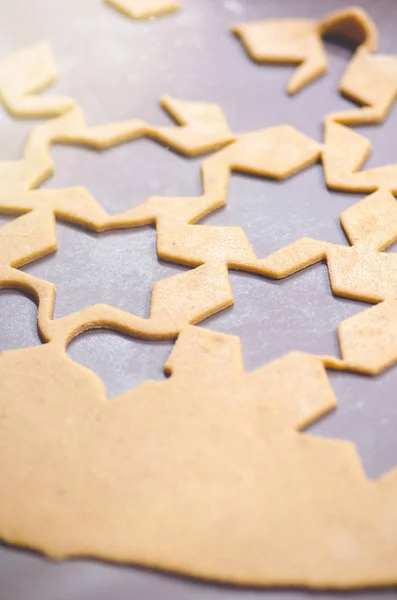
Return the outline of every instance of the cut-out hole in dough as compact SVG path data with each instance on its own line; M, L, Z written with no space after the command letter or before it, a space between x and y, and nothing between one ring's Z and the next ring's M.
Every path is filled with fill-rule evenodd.
M54 145L51 152L55 162L55 173L42 187L49 189L55 189L79 186L85 186L104 209L111 214L120 213L139 205L151 196L193 196L201 194L200 171L200 158L192 159L181 156L160 144L148 139L139 139L129 143L114 147L105 151L97 151L90 148Z
M40 345L41 343L37 328L37 307L34 301L29 298L25 295L13 289L0 289L0 352L7 350L26 348Z
M300 131L320 141L323 137L323 121L326 114L354 109L356 105L339 94L338 89L339 82L345 70L352 52L347 49L330 42L325 45L329 60L329 72L326 76L315 81L310 85L302 89L300 93L294 96L289 96L281 92L294 69L293 66L267 64L263 65L255 64L241 52L233 53L233 59L244 72L244 86L233 87L233 95L225 94L225 98L221 97L221 105L224 110L233 131L247 131L287 123L293 125ZM268 112L262 110L264 105L272 107ZM232 80L229 85L237 85ZM241 111L241 103L246 108ZM258 123L258 114L262 120Z
M338 90L340 81L352 56L351 49L347 43L340 44L336 42L335 38L330 38L325 41L324 45L328 60L328 70L325 76L315 80L309 85L304 87L299 93L293 96L285 96L289 102L289 115L286 116L287 122L296 125L296 127L309 135L313 136L320 141L323 136L323 123L326 114L354 110L358 105L353 100L342 95ZM286 65L263 65L263 68L271 68L284 72L283 87L294 69L293 65L285 74ZM312 116L309 124L307 117L309 111Z
M235 306L205 321L205 327L215 331L241 336L246 370L250 371L279 357L292 351L301 351L319 355L326 354L339 356L337 336L337 325L343 320L367 308L367 304L334 296L331 291L326 266L320 263L282 280L273 280L248 274L230 272L230 276Z
M227 205L202 220L202 224L218 226L233 226L242 227L255 252L256 256L261 258L295 241L301 237L308 237L338 244L349 245L340 223L339 216L342 211L357 202L357 197L347 193L335 193L325 187L322 170L317 164L288 179L277 181L236 173L232 174Z
M71 358L95 372L101 379L106 389L109 400L131 389L148 380L160 380L164 378L163 367L173 347L172 342L163 342L157 341L153 342L133 339L114 332L106 331L90 331L74 339L68 347L68 353Z
M308 432L322 437L349 440L355 443L359 451L367 475L372 478L377 478L397 465L397 437L395 433L395 425L397 418L397 405L395 399L395 394L397 378L397 368L395 366L387 371L374 377L357 374L329 371L329 376L338 400L338 409L328 415L308 428Z
M301 18L277 19L271 19L242 22L236 25L232 29L239 39L252 59L258 62L283 63L298 65L288 82L287 88L288 94L295 94L305 86L326 73L328 69L328 62L322 38L327 35L341 36L345 37L359 47L358 51L362 50L373 52L377 49L378 35L376 27L369 15L359 7L352 7L342 10L337 10L327 14L319 21Z
M56 284L56 296L54 317L58 318L80 310L84 307L100 303L109 304L142 317L149 316L150 301L153 284L159 279L163 279L184 270L184 268L159 262L156 255L156 231L151 228L106 232L98 234L60 223L57 226L58 250L47 257L36 261L23 268L25 272Z

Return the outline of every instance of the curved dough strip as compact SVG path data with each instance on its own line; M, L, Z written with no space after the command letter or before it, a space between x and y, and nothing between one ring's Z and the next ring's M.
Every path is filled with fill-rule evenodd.
M327 34L336 34L348 39L360 47L372 52L377 48L378 35L375 25L367 13L359 7L352 7L335 11L327 15L321 21L300 19L286 20L272 20L241 23L233 27L233 31L241 40L252 59L258 62L289 63L299 63L299 67L292 76L287 87L288 93L293 94L299 91L303 87L327 71L328 65L321 37Z
M363 108L355 108L327 115L326 119L350 125L382 122L387 115L397 96L397 61L395 57L373 54L377 47L378 34L375 25L367 14L359 6L332 12L320 21L295 19L291 20L263 21L239 24L232 29L243 43L252 59L259 62L283 62L301 63L289 82L287 89L290 94L296 93L305 85L326 72L328 67L322 39L326 34L337 35L349 40L358 46L343 75L339 88L342 94L363 105Z

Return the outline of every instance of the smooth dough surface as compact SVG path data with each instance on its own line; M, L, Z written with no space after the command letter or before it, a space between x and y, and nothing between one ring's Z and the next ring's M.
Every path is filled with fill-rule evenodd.
M38 324L43 346L0 353L0 537L8 543L34 548L56 558L84 555L145 565L238 584L345 588L397 583L397 469L376 481L367 480L352 443L315 438L299 431L337 406L326 372L325 367L377 374L397 360L397 258L381 251L397 239L397 212L394 198L396 166L359 172L371 145L363 137L330 119L322 145L288 125L233 135L219 106L164 97L162 103L178 124L171 127L154 127L139 119L88 128L83 111L72 103L66 113L32 130L22 160L0 164L0 211L23 215L0 228L0 286L20 289L32 295L38 303ZM339 324L340 358L292 353L251 373L244 372L239 339L191 326L233 302L227 269L253 271L274 278L282 278L325 258L334 293L378 304ZM96 231L156 223L158 256L196 268L155 283L148 320L107 305L95 305L61 319L52 319L56 287L18 270L20 266L56 250L55 218L67 220ZM365 188L374 192L340 215L351 248L305 238L266 257L257 258L241 228L200 226L195 221L227 202L229 175L234 170L277 179L288 177L321 158L328 186L354 190ZM136 208L116 216L108 215L86 189L33 190L54 168L49 149L53 143L87 144L101 149L147 135L190 155L217 151L202 162L203 194L196 198L150 198ZM166 367L171 379L160 383L150 381L108 403L102 383L91 371L73 362L65 353L68 342L83 331L101 326L138 338L159 339L179 337ZM376 38L369 24L356 59L371 67ZM13 97L14 106L42 84L25 72ZM354 11L330 16L323 28L341 33ZM381 95L357 84L362 101L379 108ZM3 95L6 69L0 65L0 90ZM357 77L355 62L345 87ZM388 87L389 101L396 91L391 77ZM299 26L309 33L313 24L306 21ZM362 41L363 29L357 28L356 42Z
M392 583L397 580L396 528L397 470L375 482L366 479L354 446L348 442L320 439L297 431L336 406L336 401L320 358L295 352L249 374L244 372L239 339L192 327L183 330L166 368L173 374L166 382L149 382L107 403L103 386L94 374L69 359L57 341L35 348L0 354L0 485L3 492L0 507L0 535L6 542L32 547L56 558L85 555L152 566L187 574L242 584L347 587Z

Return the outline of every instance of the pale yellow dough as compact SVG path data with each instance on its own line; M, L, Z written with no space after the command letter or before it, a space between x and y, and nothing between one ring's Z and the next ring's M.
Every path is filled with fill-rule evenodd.
M133 19L146 19L174 12L181 8L181 3L177 0L104 0L104 2L112 6L124 14Z
M384 120L392 107L397 95L397 57L370 53L366 48L359 48L350 61L341 79L339 89L345 95L364 107L327 114L326 120L352 125L358 125L368 123L378 123Z
M303 87L327 71L328 67L322 37L328 34L337 34L353 42L358 47L345 72L340 83L340 92L364 106L327 115L326 120L353 125L380 122L386 117L397 95L397 58L390 56L372 54L377 49L378 37L376 26L366 12L358 6L332 12L320 21L299 19L249 22L236 25L232 30L240 38L252 59L258 62L299 63L299 67L293 75L286 89L291 94L298 92Z
M349 128L332 121L327 121L325 125L325 141L322 158L325 179L328 186L334 189L356 192L372 192L380 189L389 190L393 193L397 193L397 164L387 165L364 170L360 170L371 152L371 145L367 139Z
M219 107L213 104L178 100L165 96L161 103L181 125L153 127L140 120L133 120L96 127L87 127L82 110L76 106L63 115L34 128L27 142L23 160L11 162L0 162L0 212L30 213L15 220L0 229L0 267L18 267L57 249L54 215L97 231L138 226L161 219L163 214L175 214L184 219L190 199L170 199L169 205L162 199L152 198L136 208L114 216L109 215L84 188L30 191L53 172L54 166L50 153L51 143L87 144L93 147L105 149L145 136L161 141L187 155L195 155L216 149L235 140ZM185 324L195 323L231 305L233 300L226 266L209 264L156 283L153 290L150 319L143 319L110 306L98 305L56 322L52 321L52 303L47 311L39 310L39 325L43 338L47 339L51 328L67 327L65 335L69 339L95 322L97 327L108 327L141 337L153 339L174 338Z
M323 36L327 34L340 35L353 42L361 48L365 48L371 52L376 50L378 42L378 33L375 25L367 13L359 7L352 7L346 9L338 10L326 15L321 21L297 19L257 21L238 24L233 27L233 32L240 38L251 57L257 62L300 63L298 67L288 84L287 91L292 94L296 93L303 87L327 71L328 66L322 40Z
M226 122L222 112L216 105L202 102L189 102L164 96L161 104L177 121L179 125L154 127L142 120L134 119L99 126L87 127L85 116L80 107L74 106L64 114L33 129L28 139L22 160L18 161L0 161L0 203L4 197L5 207L7 206L7 198L15 193L27 191L36 187L53 173L54 166L50 153L51 144L62 143L87 145L99 149L105 149L146 136L165 144L185 155L194 156L217 149L235 139Z
M37 348L6 352L0 355L0 463L0 534L4 541L37 549L55 558L84 555L139 564L222 581L269 586L349 587L393 583L397 580L396 530L397 474L395 470L376 482L367 480L353 444L323 439L296 432L337 405L320 358L295 352L249 374L243 369L239 339L191 327L182 331L167 367L173 374L167 382L147 382L107 403L103 385L92 372L69 360L59 339Z
M12 287L24 290L29 293L37 289L33 294L39 305L38 320L39 330L44 341L54 337L66 344L74 337L83 331L96 327L110 328L137 337L151 339L160 339L175 338L183 327L190 323L195 323L232 304L233 299L226 268L209 264L193 270L158 281L153 288L150 313L150 317L145 319L111 306L98 304L57 320L52 320L55 295L55 289L52 284L38 281L15 268L32 261L57 249L54 214L50 209L43 208L35 210L7 224L0 229L0 288Z
M33 130L21 161L0 163L0 211L23 214L0 229L0 287L17 288L33 296L38 304L38 327L44 343L41 347L0 353L0 537L8 543L33 548L55 558L84 555L139 564L237 584L347 588L397 583L397 469L376 481L367 480L353 444L322 439L298 432L337 405L324 367L377 374L397 360L397 257L380 252L397 239L397 210L393 196L395 167L358 172L371 146L364 138L329 119L324 144L319 144L288 125L237 135L232 133L220 108L212 104L182 101L164 97L163 104L180 124L172 127L152 127L140 119L90 128L78 106ZM227 269L249 270L279 279L323 259L327 261L333 293L379 304L341 323L339 330L341 358L292 353L251 373L244 372L239 339L190 326L233 303ZM55 286L18 270L20 266L56 250L55 217L98 231L156 223L159 256L197 268L155 283L148 320L106 305L92 306L64 318L53 319ZM269 256L257 258L241 228L201 226L194 222L227 202L229 176L233 169L276 179L288 177L321 158L329 186L376 191L342 214L341 221L352 247L346 247L303 238ZM146 135L190 155L220 150L202 162L203 194L196 198L149 198L136 208L111 217L85 189L32 190L54 170L50 149L52 143L81 143L104 149ZM165 368L172 378L162 383L150 381L108 403L102 383L91 371L73 362L66 354L67 343L81 332L98 327L110 328L138 338L161 339L179 337ZM374 41L370 28L364 36L370 51ZM18 89L26 92L26 75Z
M39 95L38 93L53 83L57 77L57 70L52 55L51 48L49 42L45 42L22 50L8 57L0 62L0 99L12 115L19 117L29 117L52 116L60 114L71 108L75 104L71 98Z
M92 325L114 328L141 337L154 338L173 338L187 323L196 323L233 303L228 274L229 268L249 271L275 278L283 277L327 257L334 294L373 302L389 302L395 292L396 262L392 254L386 255L378 253L397 239L397 211L393 197L385 189L361 202L342 216L342 222L354 248L341 247L312 240L302 240L267 257L257 258L243 230L238 227L214 227L193 224L200 218L226 203L231 170L237 170L277 179L288 177L318 159L322 159L327 180L332 187L344 174L358 168L362 161L362 152L370 149L367 140L343 126L330 122L327 126L331 133L340 131L356 140L356 144L341 143L338 137L326 136L326 143L321 145L289 126L281 126L239 135L232 134L220 108L213 104L185 102L164 97L163 103L182 126L154 128L139 120L88 128L78 106L61 117L35 128L28 141L23 162L27 171L36 171L36 177L53 169L48 147L54 142L83 143L105 148L144 135L156 137L189 154L222 145L228 145L202 162L203 195L196 198L151 197L136 208L114 216L108 215L84 188L30 191L9 188L4 177L7 193L0 196L0 211L28 213L0 229L0 239L6 239L0 265L17 267L57 248L54 226L54 216L97 231L155 223L157 230L157 251L160 258L199 268L157 283L154 287L150 319L141 319L108 306L95 306L60 320L52 321L52 304L39 312L39 327L44 339L49 339L51 332L61 329L60 336L67 340ZM341 360L323 357L327 365L372 373L379 372L397 360L397 341L384 346L384 330L370 326L364 333L370 344L380 348L378 353L358 357L356 347L360 331L346 339L344 332L351 322L366 322L367 311L340 325ZM369 312L376 319L380 312L370 308ZM354 264L357 275L350 277ZM8 163L3 166L7 175ZM23 234L24 244L19 243Z

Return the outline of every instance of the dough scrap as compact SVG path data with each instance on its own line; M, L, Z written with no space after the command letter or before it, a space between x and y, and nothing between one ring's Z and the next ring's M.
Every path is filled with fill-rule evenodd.
M339 35L348 39L361 48L364 48L373 53L377 48L378 42L378 35L376 27L369 15L361 7L351 7L346 9L338 10L328 14L321 21L298 19L288 20L284 19L248 22L239 24L233 27L232 31L240 38L251 58L258 62L293 63L299 63L299 66L289 81L287 88L288 93L294 94L306 85L325 73L328 67L322 39L325 34Z
M318 24L315 20L303 19L286 20L272 20L248 22L239 24L231 29L241 41L252 59L256 62L289 63L299 63L299 66L291 78L287 86L287 93L296 94L300 89L326 72L327 68L327 61L322 42L318 30Z
M181 4L179 0L105 0L103 1L132 19L147 19L153 17L171 13L177 11L181 8Z
M370 123L380 123L385 119L393 105L397 95L397 59L392 56L376 54L372 54L365 48L359 47L349 62L340 82L339 89L342 94L363 106L364 107L331 113L325 119L348 125L358 125Z
M50 42L44 42L35 46L29 47L11 55L0 62L0 99L9 112L15 117L38 117L59 115L70 109L75 104L73 98L39 95L38 93L53 83L57 78L57 71L52 54Z
M165 369L173 375L165 382L149 381L107 403L103 385L93 372L73 362L66 354L63 342L52 341L40 347L4 352L0 355L0 488L7 491L0 504L0 536L9 543L36 549L54 558L90 556L143 565L220 581L267 586L297 586L341 588L391 584L397 580L396 519L397 470L376 481L367 480L355 448L350 442L322 439L298 431L335 407L336 401L320 358L301 353L292 353L251 373L244 372L239 339L190 326L182 331Z
M343 75L339 88L342 94L364 106L327 115L326 120L352 125L382 122L387 115L397 97L397 58L390 56L372 54L377 48L378 33L375 25L367 13L358 6L332 12L321 21L297 19L291 20L258 21L238 24L232 30L239 37L252 59L258 62L291 63L301 63L287 86L288 93L293 94L326 72L328 68L322 37L328 34L335 34L348 39L358 46Z

